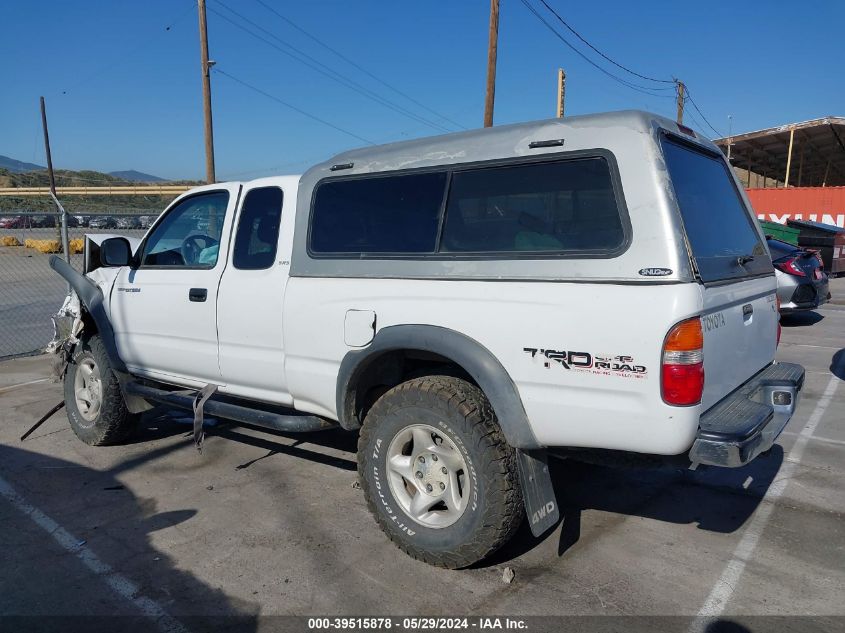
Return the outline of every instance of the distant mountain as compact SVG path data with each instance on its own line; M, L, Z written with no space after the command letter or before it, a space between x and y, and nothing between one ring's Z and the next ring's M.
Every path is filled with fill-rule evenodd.
M0 155L0 168L6 169L11 172L16 173L39 170L45 170L46 167L31 163L20 161L6 156Z
M107 172L112 176L126 181L147 183L156 182L165 182L166 179L134 170L127 170L123 171L117 171Z
M4 169L12 173L24 173L32 171L43 171L47 169L45 166L25 162L2 155L0 155L0 169ZM123 171L117 171L109 172L107 174L123 181L144 183L167 182L163 178L134 170L127 170Z

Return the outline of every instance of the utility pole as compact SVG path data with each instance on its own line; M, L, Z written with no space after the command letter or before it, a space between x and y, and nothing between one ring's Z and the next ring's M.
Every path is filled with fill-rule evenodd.
M199 27L201 59L202 81L204 116L205 131L206 181L210 184L216 182L214 154L210 76L210 68L216 63L208 59L208 44L206 14L206 0L198 0Z
M59 236L65 258L69 263L70 257L67 228L67 214L65 210L58 200L56 192L55 180L50 147L46 113L45 99L41 95L40 102L41 115L49 180L50 184L50 194L60 213L60 219Z
M558 69L557 109L556 111L556 115L559 119L564 117L565 101L565 85L566 75L564 69Z
M499 22L499 0L491 0L489 31L487 79L484 119L484 127L491 127L493 124L493 117L495 93L495 85L497 54L498 24Z
M55 196L56 192L54 173L52 163L51 153L46 115L45 99L42 95L40 98L40 104L42 124L45 146L46 157L47 163L51 194Z
M731 158L732 138L732 115L728 115L729 129L728 139L727 156L729 162Z
M784 182L784 188L787 188L789 185L791 166L793 150L794 133L795 129L791 127L790 132L789 141L787 162L786 171Z
M676 80L677 98L677 124L683 124L683 118L685 98L684 99L685 86L683 82Z

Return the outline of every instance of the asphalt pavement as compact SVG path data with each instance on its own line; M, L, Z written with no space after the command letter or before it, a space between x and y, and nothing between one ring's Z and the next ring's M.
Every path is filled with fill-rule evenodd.
M747 616L784 616L790 630L842 631L845 626L845 486L845 306L832 304L785 320L778 359L805 365L806 381L798 410L773 450L741 469L620 468L571 462L553 462L553 474L564 521L543 538L534 539L525 525L514 541L488 561L467 570L445 572L410 559L392 545L372 520L357 482L354 434L334 431L291 437L222 423L211 428L202 455L191 445L189 420L181 413L156 410L144 416L141 430L129 445L93 449L77 440L60 411L23 443L17 438L62 397L60 385L49 381L50 358L29 356L0 363L0 615L148 615L162 630L210 630L217 616L237 616L240 629L260 630L264 615L505 615L700 616L714 619L693 622L740 621ZM739 630L769 630L753 618ZM512 583L502 582L506 567L516 573ZM845 280L836 280L833 291L845 294ZM212 617L200 626L185 615Z

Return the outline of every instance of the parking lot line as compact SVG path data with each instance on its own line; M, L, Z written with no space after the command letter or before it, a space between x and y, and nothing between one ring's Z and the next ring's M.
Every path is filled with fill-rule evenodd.
M777 501L783 494L796 469L800 463L807 445L833 398L841 380L834 371L823 394L804 427L800 432L779 475L778 479L771 484L739 543L734 550L731 558L698 613L698 617L691 630L696 631L706 628L707 620L723 613L737 586L747 563L750 559L774 510ZM840 365L840 369L845 368L845 360Z
M21 387L50 381L53 378L42 378L12 385L0 388L0 395L7 392Z
M142 615L151 618L162 633L189 633L179 622L167 614L157 602L141 594L138 587L129 579L113 570L113 568L99 558L89 549L85 547L85 543L71 534L51 518L29 503L22 496L18 494L10 484L0 477L0 496L44 530L65 550L80 560L95 576L99 577L118 595L134 605Z
M815 442L825 443L828 444L841 446L845 446L845 440L839 440L828 438L816 436L809 437L809 439ZM800 433L788 432L783 432L782 435L787 436L791 436L796 437L800 436Z

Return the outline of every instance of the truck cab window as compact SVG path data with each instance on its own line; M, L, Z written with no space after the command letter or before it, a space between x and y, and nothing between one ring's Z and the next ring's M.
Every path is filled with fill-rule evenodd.
M611 179L609 165L605 159L597 157L462 171L454 173L448 199L441 251L454 253L469 252L533 253L538 252L612 252L624 243L624 230Z
M259 270L271 267L275 259L278 241L283 200L283 190L277 187L263 187L250 190L245 196L238 223L233 255L233 263L236 268L246 270Z
M183 200L170 210L147 238L141 261L141 266L152 266L182 268L213 268L217 263L219 245L229 194L225 190L200 194Z
M323 255L349 255L356 258L363 254L385 253L402 254L434 253L436 246L439 215L447 178L445 171L379 176L327 181L316 188L310 239L311 252Z

